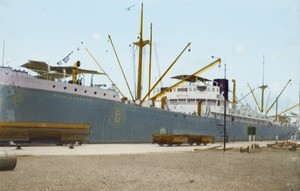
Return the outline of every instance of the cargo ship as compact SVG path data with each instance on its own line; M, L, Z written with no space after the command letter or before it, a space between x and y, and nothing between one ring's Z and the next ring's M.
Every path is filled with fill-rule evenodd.
M254 112L245 107L240 107L235 103L228 100L228 79L206 80L198 76L203 69L191 75L183 75L174 77L180 81L177 85L165 88L149 100L145 100L146 96L142 99L142 48L149 42L142 39L142 10L141 15L141 29L139 41L135 43L139 48L139 58L137 92L134 100L129 100L123 96L114 88L105 88L93 85L85 85L82 78L77 76L81 74L106 75L105 73L81 68L79 60L72 66L51 66L44 62L30 60L21 66L28 71L18 70L4 66L0 67L0 141L28 142L43 141L55 141L59 142L78 141L92 143L141 143L152 142L152 135L157 134L184 135L198 135L213 136L216 141L221 141L225 138L229 141L244 141L249 139L249 129L255 129L256 140L286 140L292 138L298 131L299 123L279 123L260 113ZM206 67L210 67L221 62L221 59L217 59ZM224 128L226 132L224 137Z

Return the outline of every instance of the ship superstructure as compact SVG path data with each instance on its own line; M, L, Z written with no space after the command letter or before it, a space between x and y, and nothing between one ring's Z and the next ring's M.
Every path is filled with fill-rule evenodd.
M235 103L224 98L228 96L228 91L222 87L228 87L228 80L222 79L217 79L211 80L195 76L187 80L182 86L174 88L168 93L168 98L167 105L168 109L172 111L181 112L186 114L193 115L221 120L224 118L225 111L227 120L232 121L240 122L250 124L262 124L266 125L271 124L276 122L265 115L261 113L254 111L248 106L243 105ZM172 77L175 79L180 79L188 75L183 75ZM224 112L224 101L226 101L227 106Z

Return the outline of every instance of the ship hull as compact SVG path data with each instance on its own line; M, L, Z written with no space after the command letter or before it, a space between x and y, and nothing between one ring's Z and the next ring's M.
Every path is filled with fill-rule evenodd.
M52 123L59 124L86 124L90 126L87 142L94 143L132 143L151 142L153 134L165 133L170 134L186 134L207 135L214 136L217 142L223 140L224 134L224 128L223 121L212 118L207 118L167 111L152 107L142 107L138 105L128 104L119 101L109 100L53 91L25 88L20 87L3 85L0 92L0 122L23 123L43 123L48 124ZM272 125L266 126L241 123L240 122L228 121L226 125L227 135L229 140L239 141L248 140L247 130L248 126L256 126L256 140L289 139L297 129L294 127L284 127Z

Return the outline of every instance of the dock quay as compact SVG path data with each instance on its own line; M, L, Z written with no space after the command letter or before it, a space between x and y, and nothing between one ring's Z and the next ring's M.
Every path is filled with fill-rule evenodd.
M89 144L56 146L21 146L18 150L16 146L0 147L1 150L16 156L17 164L13 171L0 171L0 186L4 191L17 190L138 190L193 190L222 191L226 190L235 191L258 191L262 190L273 191L291 190L296 191L300 190L300 150L291 151L286 149L280 149L268 148L267 145L274 144L274 141L257 141L258 148L249 152L241 153L239 149L249 147L249 142L226 143L227 151L223 151L222 144L216 143L204 145L160 146L156 144Z
M157 144L144 143L138 144L83 144L79 146L74 146L74 149L70 149L69 144L61 146L45 145L47 146L24 146L17 150L17 146L0 147L0 150L2 150L15 153L15 155L20 156L43 156L47 155L54 156L64 156L71 155L69 156L84 155L126 155L135 154L158 153L186 152L192 152L196 151L217 149L222 150L223 148L223 144L218 142L210 144L197 146L198 145L188 146L190 145L174 146L166 146L162 147ZM226 144L226 149L239 149L243 147L251 146L249 142L230 142ZM258 141L254 143L259 145L260 148L267 148L269 144L274 144L276 141Z

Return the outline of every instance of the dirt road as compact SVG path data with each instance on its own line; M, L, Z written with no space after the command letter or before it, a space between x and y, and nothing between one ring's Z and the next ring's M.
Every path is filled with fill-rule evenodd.
M284 150L273 150L264 148L251 153L240 153L238 149L230 150L225 152L221 151L213 151L202 150L198 152L193 152L189 151L170 153L149 153L124 155L70 156L18 156L18 162L14 171L4 171L0 172L0 186L1 190L90 190L191 190L214 191L222 190L239 191L244 190L259 191L263 190L265 191L300 190L300 150L295 152Z

